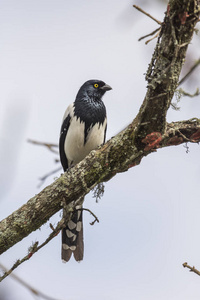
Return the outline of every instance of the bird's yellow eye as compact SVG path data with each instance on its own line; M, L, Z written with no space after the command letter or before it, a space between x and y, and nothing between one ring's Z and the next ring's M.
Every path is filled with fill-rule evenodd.
M97 83L93 85L95 86L93 87L98 88L99 85Z

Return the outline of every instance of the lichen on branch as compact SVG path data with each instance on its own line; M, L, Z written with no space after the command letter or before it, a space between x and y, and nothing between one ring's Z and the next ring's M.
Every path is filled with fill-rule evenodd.
M145 97L138 114L131 124L117 135L100 148L92 152L81 162L60 177L16 211L5 219L0 222L0 254L8 249L45 223L48 219L65 205L69 207L69 214L75 200L85 195L99 183L109 180L119 172L123 172L140 163L142 158L160 148L190 142L198 143L200 140L200 120L198 119L184 121L167 124L166 115L175 91L178 85L180 72L185 59L187 48L192 38L195 26L199 18L200 7L199 6L199 1L183 0L184 1L171 0L168 5L153 56L146 74L146 79L148 83L147 90Z

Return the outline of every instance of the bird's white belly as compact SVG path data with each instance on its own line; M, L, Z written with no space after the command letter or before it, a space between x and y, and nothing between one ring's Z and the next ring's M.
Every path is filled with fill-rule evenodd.
M71 166L71 164L75 165L83 159L88 155L90 151L95 149L103 143L104 139L104 133L106 125L106 118L103 124L99 126L99 123L95 124L91 129L88 134L85 145L84 142L84 132L85 126L83 122L79 122L81 121L75 117L71 119L71 122L67 134L64 147L66 156L68 160L69 166Z

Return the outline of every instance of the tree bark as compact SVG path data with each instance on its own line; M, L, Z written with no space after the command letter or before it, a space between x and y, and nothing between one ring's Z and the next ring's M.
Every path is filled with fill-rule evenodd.
M97 183L106 181L110 179L118 173L126 171L131 167L139 164L142 158L159 148L164 147L181 144L185 142L193 142L198 143L200 140L200 119L195 119L167 124L166 119L166 114L178 84L180 72L184 62L188 45L192 38L195 25L198 21L200 10L200 6L199 1L190 0L171 0L168 5L164 20L162 24L160 33L154 53L146 75L146 79L148 83L147 93L138 114L131 124L124 130L105 144L101 148L91 152L84 160L64 174L54 182L5 219L0 222L0 254L8 249L45 223L49 218L63 207L63 203L68 205L80 197L88 193Z

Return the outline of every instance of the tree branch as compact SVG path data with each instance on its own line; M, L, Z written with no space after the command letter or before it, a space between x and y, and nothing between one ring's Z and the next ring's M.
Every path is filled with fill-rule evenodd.
M28 283L18 276L16 274L12 273L11 275L13 279L14 279L18 282L23 286L29 290L33 295L47 300L57 300L59 299L51 298L53 297L47 295L33 287ZM6 273L9 271L0 263L0 268Z
M186 262L182 264L184 268L186 267L187 268L191 271L189 272L194 272L196 274L200 276L200 271L195 268L194 266L192 267L187 264L187 262Z
M136 122L138 123L138 129L137 140L139 148L141 149L143 145L141 143L142 139L148 134L152 132L159 132L163 134L166 127L166 114L179 81L180 72L184 62L188 45L192 38L195 24L198 22L199 8L197 5L195 0L185 1L187 0L181 1L171 0L168 5L166 15L162 24L161 30L153 56L146 75L146 79L148 83L148 89L144 101L136 118ZM188 15L184 15L186 11Z
M39 245L38 241L37 241L29 247L28 252L29 253L22 258L23 259L18 259L14 264L9 270L4 270L4 274L1 276L0 277L0 282L8 276L19 266L23 263L28 260L37 252L42 248L51 240L57 235L64 226L65 222L64 219L61 219L61 220L57 225L55 229L53 227L51 223L50 226L50 227L53 231L44 242ZM1 263L0 265L1 267ZM3 267L2 269L4 269Z
M179 85L181 85L191 74L200 64L200 57L194 64L183 78L179 81Z
M52 152L56 154L60 153L56 150L53 148L58 148L58 144L48 143L36 141L36 140L29 139L26 141L35 145L38 145L47 147L47 149L48 149Z
M54 214L64 206L68 205L69 214L73 208L74 200L85 195L97 184L108 180L120 172L125 172L131 167L139 164L143 157L149 154L159 148L181 144L188 141L198 143L200 140L200 120L197 119L166 124L166 114L178 84L181 69L184 62L187 48L192 38L196 22L198 21L200 8L196 0L182 0L184 1L170 0L168 7L153 56L146 75L146 79L148 83L148 87L146 95L138 114L131 124L117 135L100 148L90 153L84 160L64 174L54 182L38 194L32 198L24 205L4 220L0 222L0 254L8 249L33 231L37 229L49 219Z
M137 5L133 5L134 9L135 8L142 13L149 17L153 20L160 25L161 25L161 22L152 16L148 13L146 12L138 6Z
M143 141L144 149L139 151L131 142L133 132L131 124L123 131L109 141L99 149L90 153L87 157L73 168L66 172L54 182L38 194L32 198L20 208L5 219L0 222L0 254L5 251L45 223L49 218L63 207L62 202L67 204L72 203L81 196L86 194L99 182L107 181L120 172L126 171L131 167L139 164L142 158L159 148L181 144L189 140L196 143L200 141L200 120L196 119L195 120L178 122L168 124L165 134L158 139L155 135L150 142ZM184 139L180 133L184 134ZM70 206L68 211L71 211Z

